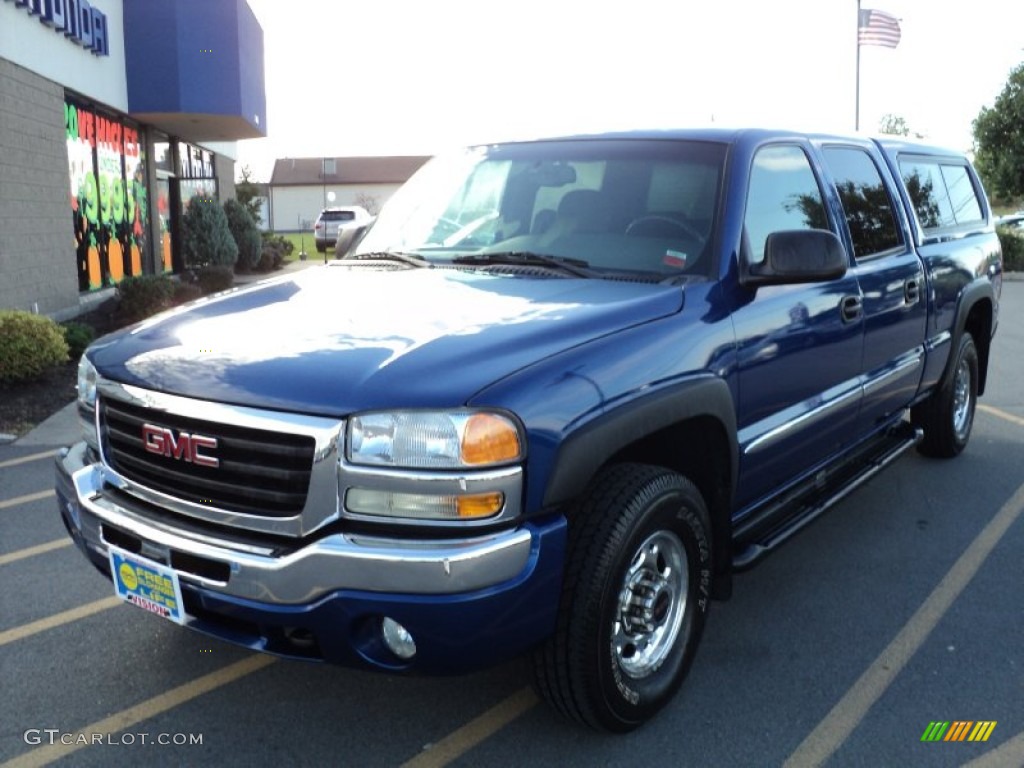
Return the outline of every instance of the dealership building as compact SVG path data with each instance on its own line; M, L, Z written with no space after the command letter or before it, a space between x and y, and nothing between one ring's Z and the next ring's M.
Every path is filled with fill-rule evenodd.
M65 320L110 295L118 282L130 275L173 273L182 269L179 228L183 208L195 194L222 200L233 197L235 141L266 136L266 107L263 66L263 31L245 0L0 0L0 309L25 309Z

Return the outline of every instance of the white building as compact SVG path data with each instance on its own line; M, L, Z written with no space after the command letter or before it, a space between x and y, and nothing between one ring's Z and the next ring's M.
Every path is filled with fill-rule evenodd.
M268 193L268 214L264 223L276 232L291 232L311 229L317 216L322 209L334 206L360 205L375 214L387 199L417 170L430 158L425 156L392 156L384 157L285 158L275 162Z

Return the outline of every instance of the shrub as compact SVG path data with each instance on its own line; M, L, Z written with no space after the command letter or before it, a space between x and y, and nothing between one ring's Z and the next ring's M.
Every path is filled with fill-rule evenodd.
M68 346L70 359L75 360L80 358L85 349L94 339L96 335L95 331L91 326L84 323L73 321L68 321L61 324L65 340Z
M203 294L209 294L228 289L233 285L234 279L234 272L229 266L209 266L199 270L197 277L199 286Z
M257 265L257 271L264 272L280 269L284 262L287 252L288 254L293 246L290 242L280 237L274 237L268 238L264 237L263 246L260 259Z
M1024 271L1024 235L1020 235L1008 228L997 228L997 233L1001 244L1005 271Z
M291 255L294 249L294 243L290 240L282 236L264 232L262 236L264 246L270 244L278 248L286 256Z
M68 346L60 326L50 318L18 310L0 310L0 383L8 384L37 378L55 366L68 361Z
M175 306L189 302L199 298L203 295L203 291L199 284L195 282L177 282L174 287L174 292L172 301Z
M273 270L275 250L265 245L261 253L261 257L255 269L258 272L269 272Z
M175 282L167 275L141 275L126 278L117 285L117 293L120 299L119 311L122 320L127 323L134 322L166 309L172 305L175 289Z
M214 199L197 195L192 197L182 219L182 246L185 263L188 268L200 268L208 266L234 266L238 255L238 248L231 234L223 207Z
M261 257L262 244L261 237L257 224L245 207L237 199L229 199L224 204L224 210L232 237L238 249L238 255L235 267L240 271L248 271L255 268Z

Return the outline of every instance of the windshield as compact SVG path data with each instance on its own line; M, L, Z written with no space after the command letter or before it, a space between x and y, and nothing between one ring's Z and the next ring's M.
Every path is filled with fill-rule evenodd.
M413 254L434 263L493 264L508 256L521 260L524 254L570 259L602 272L709 274L710 268L709 243L721 181L725 146L703 142L659 140L563 140L478 147L431 160L388 201L371 230L357 248L356 255L392 252Z

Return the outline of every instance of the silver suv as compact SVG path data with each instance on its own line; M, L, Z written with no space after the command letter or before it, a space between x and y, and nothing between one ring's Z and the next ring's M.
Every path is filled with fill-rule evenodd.
M372 219L371 215L361 206L327 207L321 211L316 220L314 227L315 244L318 252L323 253L330 247L334 247L338 239L339 232L347 232L347 230L358 230L365 227Z

